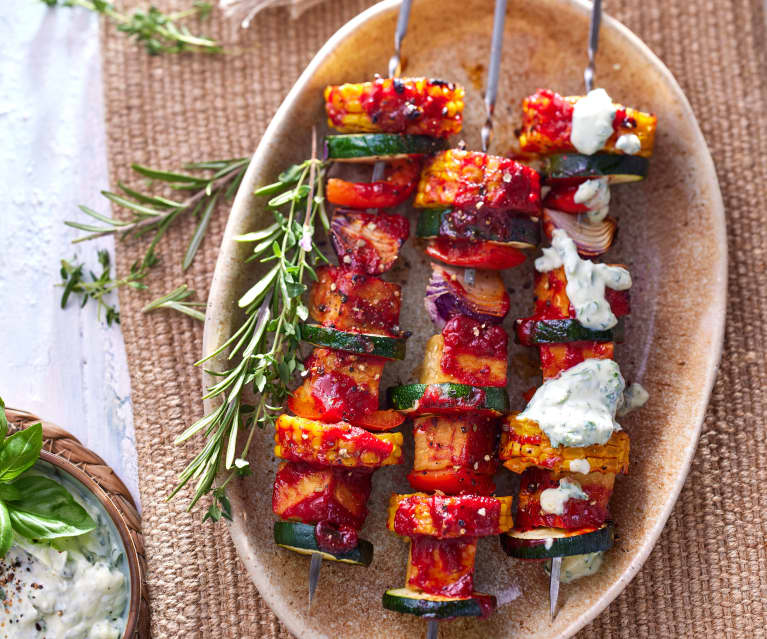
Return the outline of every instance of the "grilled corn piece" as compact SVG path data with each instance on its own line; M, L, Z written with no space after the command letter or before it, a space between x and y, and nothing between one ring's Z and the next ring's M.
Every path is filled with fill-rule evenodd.
M367 132L381 132L415 134L446 138L461 131L464 102L464 89L459 85L439 80L422 78L376 78L373 82L327 86L324 93L329 125L342 132L350 133Z
M570 447L552 447L551 442L536 422L521 419L515 414L511 414L506 417L502 426L501 442L499 456L506 468L516 473L521 473L529 467L537 467L555 471L577 471L577 466L571 469L571 461L586 459L592 472L615 473L627 473L629 458L629 435L623 431L614 432L606 444L589 446L580 448Z
M454 207L464 210L476 210L504 212L514 211L536 215L540 207L540 179L536 171L516 161L479 152L451 149L437 154L429 161L421 174L414 205L423 208L435 208Z
M582 96L570 96L564 97L550 90L539 90L538 92L524 99L522 104L523 120L519 140L522 151L543 154L577 152L570 140L573 106ZM623 152L615 146L619 136L632 134L638 136L641 146L637 156L648 157L652 155L657 124L657 116L619 105L615 103L616 113L613 125L614 132L600 151L619 154Z
M275 456L292 461L303 461L324 466L343 466L351 468L374 468L401 463L403 437L401 433L374 434L344 422L329 424L284 414L278 418L275 427Z

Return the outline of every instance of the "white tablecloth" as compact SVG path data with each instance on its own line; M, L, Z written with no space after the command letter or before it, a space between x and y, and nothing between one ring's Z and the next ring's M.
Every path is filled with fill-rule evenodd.
M96 248L114 248L111 238L73 246L70 241L81 233L62 224L65 219L85 220L76 207L79 203L109 213L99 190L108 187L99 52L99 18L80 8L49 8L38 0L1 0L0 5L0 230L3 240L0 250L0 393L7 405L27 409L69 430L108 462L137 497L137 477L129 383L123 340L119 326L108 328L97 317L94 303L81 310L75 300L65 311L60 309L59 260L77 255L95 270L101 270L96 261Z

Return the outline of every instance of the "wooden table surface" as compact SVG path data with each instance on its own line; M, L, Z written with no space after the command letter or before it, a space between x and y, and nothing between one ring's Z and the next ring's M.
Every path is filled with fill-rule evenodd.
M0 4L0 231L4 239L0 253L0 392L7 405L28 410L69 430L110 464L137 498L137 477L129 380L120 326L108 327L97 318L95 304L82 309L72 302L66 310L60 310L59 261L76 255L97 271L96 248L112 248L111 238L73 246L70 241L81 233L62 224L65 219L81 219L76 205L84 204L108 214L100 190L108 185L99 50L99 19L85 10L62 7L51 10L38 0L3 0Z

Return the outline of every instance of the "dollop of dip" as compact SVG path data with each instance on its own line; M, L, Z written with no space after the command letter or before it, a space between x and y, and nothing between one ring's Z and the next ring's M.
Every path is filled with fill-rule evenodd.
M576 318L583 326L596 330L605 330L617 325L617 319L605 297L605 289L608 287L614 290L625 290L630 288L632 284L630 273L623 267L591 262L580 258L574 242L563 229L555 229L552 235L551 248L543 248L543 255L535 260L535 268L540 272L547 272L563 266L567 280L566 292L575 312Z
M649 392L640 384L635 382L629 385L624 394L624 402L617 414L621 416L628 414L628 413L645 405L649 398Z
M585 96L576 101L573 111L570 140L574 147L581 153L587 155L593 154L600 150L613 133L613 123L616 113L616 109L610 97L604 89L598 88L591 91Z
M619 136L614 147L619 150L628 155L634 155L641 150L641 142L638 136L634 134L624 134Z
M609 204L611 195L608 183L608 178L604 177L586 180L579 185L573 199L576 204L583 204L588 208L586 215L589 221L596 223L601 222L609 214Z
M604 552L599 552L563 557L561 566L560 579L562 583L570 583L578 579L595 574L602 567ZM550 574L551 561L549 560L546 567L546 571Z
M588 499L588 495L583 491L579 482L565 478L560 478L559 485L555 488L549 488L542 491L540 497L540 503L541 511L545 513L560 515L564 513L566 502L571 499L580 500Z
M93 504L82 498L68 486L74 497L100 526L96 530L81 536L38 543L16 536L12 547L0 563L0 639L120 639L124 630L122 615L128 599L128 586L125 576L118 567L122 559L121 549L108 528L105 515ZM44 473L57 481L59 477Z
M524 411L518 417L537 422L550 441L552 446L584 447L596 444L603 445L608 441L613 433L622 428L615 419L616 412L624 403L623 393L626 386L618 365L614 360L588 359L560 373L558 377L546 380L536 391Z

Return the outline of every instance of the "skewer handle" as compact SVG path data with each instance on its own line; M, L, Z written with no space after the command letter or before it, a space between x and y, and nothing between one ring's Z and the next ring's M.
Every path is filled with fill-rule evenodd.
M495 7L490 59L485 96L485 103L487 115L486 121L481 131L482 149L487 153L492 135L494 109L497 95L503 39L507 0L496 0Z
M595 75L595 58L598 47L599 35L601 20L601 0L593 0L590 21L590 28L588 48L588 64L584 72L584 79L587 93L593 89Z
M426 639L437 639L439 634L438 625L438 621L434 619L429 619L427 626L427 630Z
M399 77L401 70L401 47L406 34L409 21L412 0L402 0L399 12L395 35L395 52L389 60L388 71L389 77Z

